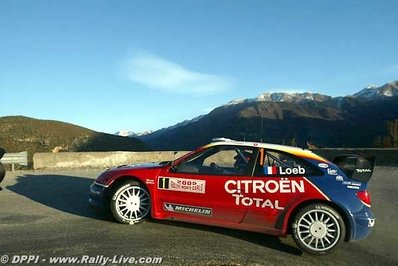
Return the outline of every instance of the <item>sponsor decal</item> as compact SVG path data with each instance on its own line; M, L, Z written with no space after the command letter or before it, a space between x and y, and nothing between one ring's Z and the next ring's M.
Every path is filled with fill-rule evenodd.
M146 179L146 184L154 184L154 180L152 179Z
M272 200L263 198L251 197L245 196L248 194L255 194L257 193L262 194L287 193L304 193L305 191L304 180L291 180L286 178L282 178L279 180L229 180L224 184L224 188L226 192L230 194L235 200L235 204L238 206L242 205L245 206L252 206L264 208L268 208L280 210L284 210L284 207L279 205L279 200Z
M341 184L346 185L358 186L358 187L362 185L363 184L359 182L345 181Z
M368 227L373 227L375 224L375 218L368 218Z
M269 194L278 193L294 193L298 192L303 193L304 191L304 180L291 180L286 178L282 178L279 180L229 180L226 182L224 187L227 193L231 194L238 193L243 193L247 194L251 193L255 194L256 193L271 193Z
M343 176L339 175L336 176L336 181L344 181Z
M170 203L164 203L163 208L164 206L164 210L171 212L175 212L182 213L197 215L210 216L212 215L212 209L210 208L194 206L185 205Z
M185 192L196 193L200 193L204 194L205 193L205 189L206 181L204 180L189 179L183 178L163 177L159 177L158 182L158 188L162 190L167 190Z
M370 169L363 168L365 169L358 168L360 169L355 169L357 173L372 173L372 170Z
M304 175L305 173L305 169L302 167L298 166L297 168L291 168L279 167L271 166L273 167L266 166L268 167L264 167L264 174L267 175Z
M329 165L325 163L320 163L319 162L318 167L322 168L326 168L325 169L329 167Z
M337 170L335 169L328 168L327 171L328 174L331 175L338 175Z

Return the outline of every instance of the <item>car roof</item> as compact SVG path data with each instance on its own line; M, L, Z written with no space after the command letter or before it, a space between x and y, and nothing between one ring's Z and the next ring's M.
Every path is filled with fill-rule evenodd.
M297 147L276 144L266 143L254 142L242 141L238 141L226 138L217 138L204 147L208 148L207 147L223 145L240 146L263 148L266 150L276 150L289 153L297 156L315 160L325 162L327 162L327 160L323 158L309 150Z

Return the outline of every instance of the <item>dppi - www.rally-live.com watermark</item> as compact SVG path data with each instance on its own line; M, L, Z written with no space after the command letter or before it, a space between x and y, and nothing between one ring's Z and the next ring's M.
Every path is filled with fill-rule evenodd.
M0 264L89 264L96 265L119 264L161 264L163 260L161 257L135 257L119 255L110 256L110 257L102 255L92 256L87 255L77 256L70 256L46 257L38 255L2 255L0 258Z

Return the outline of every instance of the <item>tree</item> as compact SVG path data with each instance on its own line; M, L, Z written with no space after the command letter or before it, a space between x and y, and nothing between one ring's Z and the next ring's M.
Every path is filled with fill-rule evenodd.
M382 144L382 140L381 136L377 135L374 139L373 143L373 147L377 148L381 148L383 146Z
M289 145L292 146L297 147L297 137L295 136L289 141Z
M387 121L387 125L388 137L390 138L391 142L391 147L398 147L398 119L394 119L396 120Z

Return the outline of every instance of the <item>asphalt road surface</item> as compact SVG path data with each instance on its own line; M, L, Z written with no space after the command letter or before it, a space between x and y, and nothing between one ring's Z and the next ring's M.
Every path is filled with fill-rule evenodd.
M291 238L278 238L256 233L168 221L150 221L137 225L124 225L114 222L109 214L97 212L89 208L87 203L89 186L101 170L24 171L8 172L2 184L3 189L0 193L0 255L38 255L45 258L60 256L104 255L112 257L116 255L139 257L163 257L163 265L398 265L398 168L378 167L370 183L373 210L377 218L375 227L370 237L363 241L345 243L331 255L318 257L302 253L295 245Z

